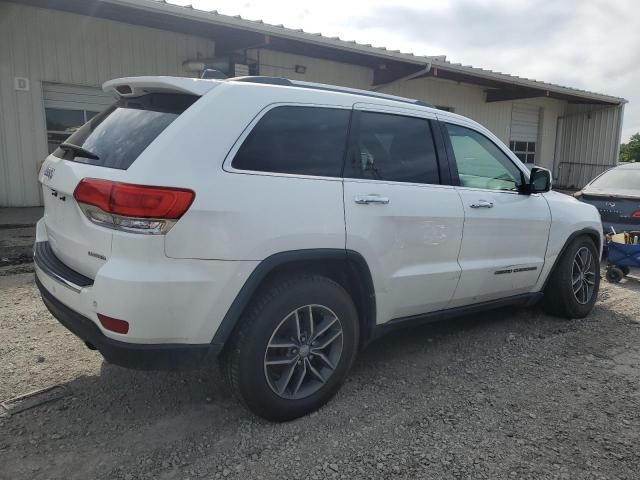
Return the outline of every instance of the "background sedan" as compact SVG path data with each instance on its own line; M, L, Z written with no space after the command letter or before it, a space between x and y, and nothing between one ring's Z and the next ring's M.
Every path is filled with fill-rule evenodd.
M594 179L573 196L582 201L596 206L600 213L605 233L611 233L611 226L618 233L625 231L640 231L640 163L632 163L618 166L606 171Z

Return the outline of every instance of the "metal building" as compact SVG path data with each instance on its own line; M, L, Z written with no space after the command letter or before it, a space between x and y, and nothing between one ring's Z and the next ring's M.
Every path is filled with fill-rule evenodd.
M32 206L42 204L36 172L43 158L75 129L111 102L99 87L107 79L133 75L165 75L198 76L203 68L217 68L230 76L249 75L270 75L381 91L420 99L479 121L501 138L523 161L553 169L557 186L580 187L592 177L617 162L625 99L589 92L448 62L444 56L423 57L242 19L151 0L0 0L0 206Z

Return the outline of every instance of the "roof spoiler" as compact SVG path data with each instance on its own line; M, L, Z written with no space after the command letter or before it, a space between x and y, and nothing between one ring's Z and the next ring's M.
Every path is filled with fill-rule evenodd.
M136 97L150 93L158 92L167 93L178 93L202 96L220 83L219 81L187 78L155 76L142 76L140 77L126 77L108 81L103 84L103 91L110 93L120 98Z

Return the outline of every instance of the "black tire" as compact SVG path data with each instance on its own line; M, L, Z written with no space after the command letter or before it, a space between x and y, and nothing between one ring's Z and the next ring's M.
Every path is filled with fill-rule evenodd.
M565 250L555 267L545 288L543 306L546 311L553 315L569 318L582 318L589 314L596 302L599 289L600 277L600 270L599 253L593 241L587 236L581 236L574 239ZM594 283L590 298L585 303L581 303L577 298L573 288L573 264L577 254L583 248L588 249L595 267Z
M612 266L607 268L606 273L606 279L611 283L619 283L622 279L625 274L623 269L620 268L616 266Z
M626 266L621 266L618 268L620 268L624 276L627 276L630 272L630 267Z
M295 275L274 280L258 293L246 310L223 355L222 365L233 393L250 411L270 421L288 421L315 411L332 398L345 380L356 356L359 337L359 328L357 311L348 293L337 283L328 278L317 275ZM284 398L275 391L267 378L267 346L275 333L292 312L309 305L321 306L334 311L342 330L342 346L332 373L328 374L325 383L312 385L319 390L303 398ZM288 349L284 355L292 355L292 351ZM305 356L303 365L305 370L307 365ZM302 355L301 347L298 353Z

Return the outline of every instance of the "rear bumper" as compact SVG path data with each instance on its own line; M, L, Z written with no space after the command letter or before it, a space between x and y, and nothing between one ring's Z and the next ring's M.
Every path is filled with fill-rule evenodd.
M169 345L189 347L193 345L210 345L232 301L258 262L187 259L172 259L165 256L164 239L146 235L114 235L111 254L91 278L85 276L88 272L73 270L59 257L49 240L45 223L41 220L36 227L35 270L41 286L61 304L93 323L103 336L119 343L137 345ZM129 322L128 334L117 333L102 327L97 313ZM85 249L79 248L70 252L80 259L88 253Z
M223 346L214 344L195 345L175 344L136 344L118 341L104 335L94 322L71 309L58 300L47 290L36 275L36 283L46 307L59 322L91 347L97 349L109 363L129 368L148 370L161 370L182 368L195 366L203 362L207 358L214 358L220 351Z

